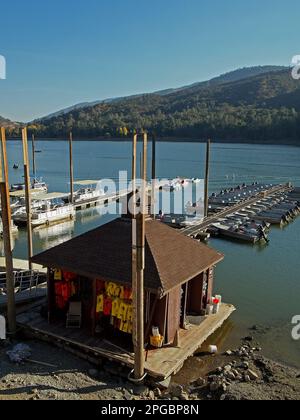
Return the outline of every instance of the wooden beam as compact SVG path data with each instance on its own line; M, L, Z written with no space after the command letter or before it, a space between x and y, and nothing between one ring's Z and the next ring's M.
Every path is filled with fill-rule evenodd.
M211 141L212 140L208 140L207 142L206 155L206 160L205 179L205 195L204 214L206 218L208 216L209 202L209 175L210 161Z
M33 133L32 136L32 162L33 176L35 181L36 177L36 161L35 156L36 158L35 147L35 137Z
M24 168L25 190L26 209L27 219L27 236L28 256L28 260L29 270L32 270L32 264L31 259L33 255L32 227L32 214L31 195L30 188L31 190L30 179L30 171L28 153L28 144L27 129L26 127L22 130L23 152Z
M73 158L73 136L72 132L70 132L69 139L69 155L70 173L70 201L73 205L74 201L74 177Z
M13 262L12 247L11 220L11 213L9 193L8 167L6 143L6 136L5 129L1 128L1 152L0 164L1 168L0 175L0 189L2 213L3 235L4 249L6 269L6 278L7 300L7 309L8 331L9 335L14 336L16 332L16 316L15 295ZM3 174L3 168L4 170L4 177Z
M151 328L153 324L153 320L157 305L159 299L158 296L155 296L155 300L151 309L149 320L145 330L145 339L148 340L150 336ZM151 300L151 294L149 299Z
M136 304L136 319L135 319L137 335L137 345L135 351L135 365L134 374L136 380L140 380L144 377L145 371L145 347L144 304L144 281L145 259L145 235L146 205L146 193L147 171L147 155L148 137L146 133L143 136L143 157L142 168L143 170L141 176L142 184L140 192L140 211L137 217L136 233L137 255L137 286L136 295L137 299Z
M154 220L156 219L155 208L156 188L156 137L154 133L152 136L152 181L151 200L151 214Z
M132 197L131 202L132 208L129 208L127 201L127 205L126 212L132 211L131 218L132 216L132 282L133 304L133 318L135 321L137 314L136 315L137 301L137 254L136 231L136 178L137 174L136 170L137 162L137 142L138 138L136 134L133 136L132 151ZM137 346L137 333L136 324L134 320L133 327L133 340L134 350Z

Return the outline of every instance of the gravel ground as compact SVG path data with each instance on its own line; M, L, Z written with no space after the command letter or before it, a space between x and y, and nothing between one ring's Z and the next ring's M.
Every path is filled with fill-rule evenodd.
M104 371L100 371L90 364L70 354L65 351L40 342L30 341L26 342L32 349L32 359L57 366L54 368L44 367L36 364L26 363L20 365L12 364L7 357L6 352L12 346L4 347L0 347L0 400L14 399L21 400L39 399L62 400L87 400L124 399L124 393L123 387L120 388L120 381L116 376L115 378Z
M53 368L27 362L19 365L11 363L6 353L15 343L0 344L0 400L148 400L161 399L174 401L179 400L300 400L300 371L279 364L264 358L261 354L261 349L254 350L253 343L246 342L239 348L214 357L206 355L199 356L203 366L203 370L194 369L197 373L191 382L187 382L184 377L184 370L173 379L168 389L163 388L162 384L157 385L136 387L127 381L126 377L128 372L119 367L108 362L97 368L89 363L76 357L65 351L44 343L30 340L23 342L29 345L32 351L31 359L53 365ZM187 363L195 363L193 358Z

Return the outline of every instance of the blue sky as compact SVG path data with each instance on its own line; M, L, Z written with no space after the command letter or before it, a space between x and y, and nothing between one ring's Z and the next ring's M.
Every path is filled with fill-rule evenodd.
M27 121L79 102L89 101L174 87L203 80L240 67L262 64L278 64L289 65L293 55L300 54L299 33L300 4L299 0L201 0L44 0L12 0L1 3L0 54L7 58L7 80L0 80L0 115L19 121Z

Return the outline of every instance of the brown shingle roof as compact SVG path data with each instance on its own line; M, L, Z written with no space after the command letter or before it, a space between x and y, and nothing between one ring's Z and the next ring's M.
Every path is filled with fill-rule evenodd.
M57 268L76 273L83 276L118 282L127 285L131 285L131 275L132 236L131 221L123 219L116 220L33 257L32 261L50 268ZM148 220L146 223L145 288L161 295L165 294L176 286L183 284L222 260L223 255L205 245L201 244L158 221Z

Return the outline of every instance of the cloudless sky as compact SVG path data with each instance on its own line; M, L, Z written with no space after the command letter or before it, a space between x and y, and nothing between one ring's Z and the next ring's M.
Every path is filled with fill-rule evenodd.
M7 58L7 80L0 80L0 115L17 121L28 121L79 102L90 101L181 86L186 84L204 80L239 67L268 64L290 65L292 56L300 54L299 31L300 1L295 0L107 0L12 0L1 2L0 54Z

